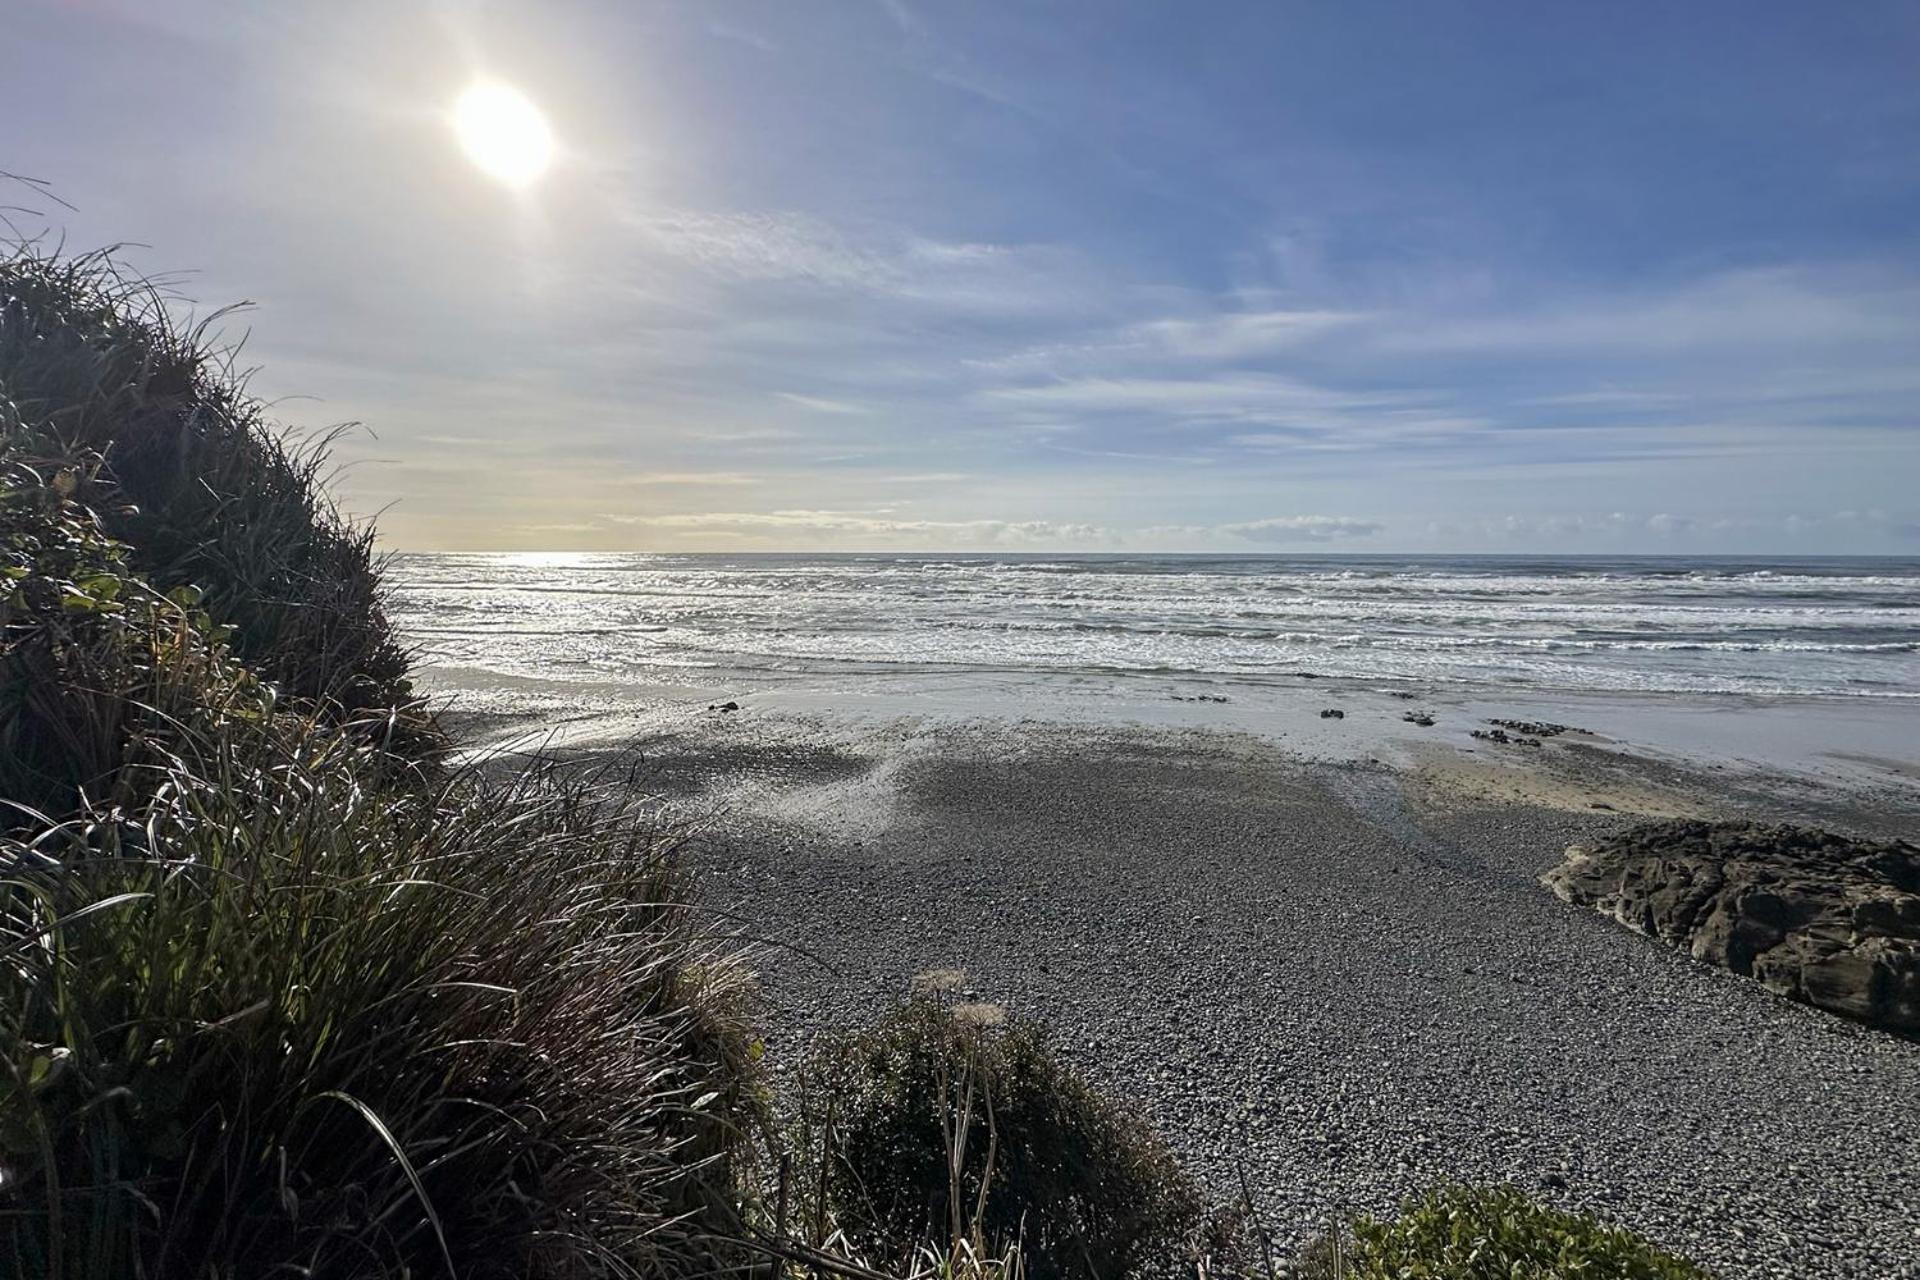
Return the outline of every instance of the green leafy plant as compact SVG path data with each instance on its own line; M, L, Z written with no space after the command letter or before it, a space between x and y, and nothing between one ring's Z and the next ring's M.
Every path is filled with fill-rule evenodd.
M230 717L257 719L271 713L273 694L227 654L229 629L212 621L196 588L181 586L161 595L131 570L126 546L106 535L94 513L71 496L87 483L71 466L47 473L15 459L0 457L0 797L19 814L63 814L91 803L111 804L126 785L145 783L135 766L183 722L211 723Z
M1409 1205L1394 1220L1359 1219L1346 1234L1319 1242L1312 1250L1301 1274L1312 1280L1600 1280L1709 1280L1707 1272L1618 1227L1539 1204L1512 1187L1477 1188L1454 1186L1437 1189Z

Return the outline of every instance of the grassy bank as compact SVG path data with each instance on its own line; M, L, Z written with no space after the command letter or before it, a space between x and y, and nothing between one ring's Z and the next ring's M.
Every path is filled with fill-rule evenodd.
M176 325L162 297L100 255L61 258L24 246L0 267L0 909L0 1270L23 1277L697 1276L717 1273L1081 1277L1278 1271L1243 1206L1211 1204L1154 1133L1059 1062L1040 1028L926 1000L824 1047L780 1097L761 1073L748 984L726 931L689 904L674 833L642 818L625 787L549 767L485 776L446 764L446 739L408 683L406 654L385 619L371 530L342 518L325 495L325 450L286 442L200 329ZM1495 1200L1416 1206L1400 1226L1358 1223L1314 1261L1327 1276L1691 1276L1683 1265L1589 1223ZM1654 1269L1596 1271L1593 1257Z
M542 770L488 780L439 765L440 736L406 681L406 658L384 619L370 531L341 519L319 485L325 454L277 438L200 331L174 328L160 298L99 255L60 260L26 249L0 267L0 795L6 799L0 1031L9 1076L0 1082L0 1267L18 1276L468 1275L687 1274L732 1264L748 1135L759 1106L736 965L684 905L670 836L634 819L620 792Z

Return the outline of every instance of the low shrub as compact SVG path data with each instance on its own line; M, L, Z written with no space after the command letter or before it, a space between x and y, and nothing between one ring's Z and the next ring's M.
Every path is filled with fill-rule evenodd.
M1538 1204L1513 1187L1475 1188L1456 1186L1439 1189L1408 1205L1398 1217L1387 1221L1360 1218L1346 1235L1316 1245L1301 1273L1310 1280L1599 1280L1709 1280L1706 1272L1619 1227Z
M738 1009L742 977L679 907L669 847L602 796L542 773L502 785L459 774L427 789L368 786L367 749L337 733L237 721L186 738L117 804L0 841L0 1263L0 1273L19 1277L192 1276L589 1276L705 1272L716 1266L737 1215L735 1165L757 1102Z
M1018 1248L1027 1274L1040 1280L1076 1277L1104 1280L1141 1273L1193 1250L1208 1223L1201 1194L1153 1130L1095 1091L1051 1052L1039 1025L1022 1021L997 1026L929 997L918 997L869 1030L833 1040L817 1054L808 1071L799 1132L827 1202L823 1208L858 1253L906 1267L922 1241L969 1242L982 1255Z

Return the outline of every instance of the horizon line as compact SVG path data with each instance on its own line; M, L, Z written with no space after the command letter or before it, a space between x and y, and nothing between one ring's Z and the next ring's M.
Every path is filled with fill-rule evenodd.
M426 549L393 547L386 550L386 555L605 555L714 556L763 555L806 556L835 555L1005 558L1009 556L1111 558L1148 556L1263 559L1308 557L1451 558L1663 559L1724 560L1751 559L1794 560L1851 559L1920 560L1920 548L1912 552L1836 552L1528 551L1426 551L1300 549L1296 550L1096 550L901 548L840 549L818 548L652 549L628 548L504 548Z

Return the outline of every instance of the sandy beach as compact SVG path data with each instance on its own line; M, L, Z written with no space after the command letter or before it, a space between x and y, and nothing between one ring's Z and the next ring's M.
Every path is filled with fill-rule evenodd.
M1874 743L1854 707L1784 718L1761 706L1662 700L1495 704L1478 698L1298 679L1229 693L1196 685L963 681L849 690L831 708L823 690L776 686L739 697L739 711L708 710L721 691L681 686L590 712L566 711L537 686L488 690L488 740L513 752L536 742L585 758L639 759L641 785L705 828L694 857L702 898L751 935L776 1070L796 1062L814 1032L860 1022L904 995L919 974L955 970L972 997L1045 1022L1089 1075L1147 1111L1218 1195L1236 1196L1244 1173L1263 1226L1288 1247L1355 1212L1382 1212L1439 1180L1509 1181L1566 1206L1600 1212L1701 1259L1729 1280L1775 1276L1920 1277L1920 1139L1912 1124L1920 1046L1788 1002L1553 898L1536 880L1568 844L1653 816L1798 818L1880 835L1911 831L1917 810L1906 761L1871 749L1831 755L1826 738ZM1543 720L1572 727L1534 747L1471 738L1492 717Z

